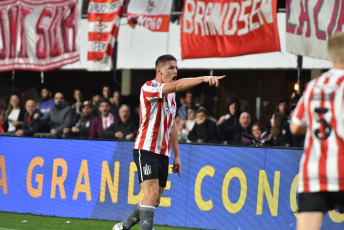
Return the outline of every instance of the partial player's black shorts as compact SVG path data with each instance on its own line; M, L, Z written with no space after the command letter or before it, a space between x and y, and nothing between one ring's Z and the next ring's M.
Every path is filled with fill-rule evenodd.
M299 202L299 208L298 212L322 212L324 213L330 210L337 208L339 212L343 213L344 211L344 192L318 192L314 193L300 193L298 198Z
M169 157L164 155L157 154L149 151L144 150L134 149L133 152L133 157L137 167L138 171L138 176L140 184L143 181L151 179L159 179L159 185L162 187L166 187L167 177L168 179L168 173Z

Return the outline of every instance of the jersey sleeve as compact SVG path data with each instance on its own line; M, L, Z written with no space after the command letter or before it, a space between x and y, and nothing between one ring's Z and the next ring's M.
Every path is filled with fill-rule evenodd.
M306 125L305 112L305 101L304 99L305 95L302 95L302 96L297 104L297 105L294 111L291 121L298 125ZM305 91L306 93L306 90Z
M163 98L163 93L162 93L165 82L164 84L160 84L155 82L147 82L147 83L143 85L142 90L143 96L147 98L148 100L160 98Z

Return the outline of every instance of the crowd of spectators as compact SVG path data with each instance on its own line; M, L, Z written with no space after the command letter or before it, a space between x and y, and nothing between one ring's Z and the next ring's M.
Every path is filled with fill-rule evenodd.
M19 95L15 94L11 95L7 105L0 104L0 135L47 137L93 139L123 140L128 141L134 140L138 131L139 119L137 114L138 108L132 108L128 105L122 103L121 93L117 90L111 94L109 86L103 86L101 95L96 95L85 101L80 89L74 89L74 102L70 105L65 101L63 92L52 93L47 87L41 90L40 100L36 102L32 99L22 102ZM197 143L209 143L254 146L289 146L303 147L304 136L292 136L289 129L290 120L298 98L294 95L294 103L290 105L287 98L280 99L276 106L276 111L271 115L270 124L263 124L254 120L250 113L242 109L240 101L236 98L231 98L226 106L226 114L221 116L217 119L209 114L209 110L204 106L195 104L195 93L189 90L184 96L180 97L180 104L177 111L176 122L180 142ZM25 109L20 105L25 104Z

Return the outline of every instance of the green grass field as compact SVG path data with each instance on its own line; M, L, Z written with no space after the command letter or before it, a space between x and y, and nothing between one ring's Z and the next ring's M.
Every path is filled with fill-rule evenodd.
M76 219L72 218L62 218L58 217L42 216L27 214L10 213L6 212L0 212L0 230L64 230L111 230L116 222L103 220ZM164 226L154 226L155 230L186 230L191 228L183 228ZM132 228L134 230L139 230L141 225L137 225Z

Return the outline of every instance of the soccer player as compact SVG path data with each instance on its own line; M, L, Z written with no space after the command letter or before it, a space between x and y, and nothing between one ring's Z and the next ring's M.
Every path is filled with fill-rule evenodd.
M132 213L122 222L115 225L112 230L121 230L129 229L141 220L141 230L151 230L153 226L153 219L155 208L159 206L160 200L166 184L168 173L168 168L171 146L174 153L174 158L172 172L181 175L181 164L178 145L178 130L174 122L176 111L176 91L184 91L204 82L217 87L220 79L226 76L207 76L192 78L185 78L177 80L177 60L171 55L163 55L157 58L155 65L156 69L156 74L155 79L147 82L141 87L140 98L140 124L134 145L133 156L135 162L138 169L138 175L141 188L144 194L143 198L135 207Z
M319 229L325 212L332 210L337 207L343 212L344 202L344 97L344 33L338 33L329 39L328 44L328 55L333 64L332 68L315 79L309 82L294 112L290 128L292 134L302 134L306 133L304 152L300 162L300 169L298 190L299 196L299 214L297 222L297 229Z

